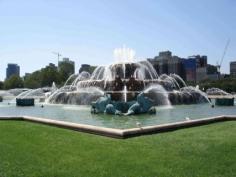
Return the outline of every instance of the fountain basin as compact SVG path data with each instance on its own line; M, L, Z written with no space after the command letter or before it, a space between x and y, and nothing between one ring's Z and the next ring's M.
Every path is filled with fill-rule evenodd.
M215 103L215 105L220 106L234 106L234 98L216 98Z
M16 105L19 106L34 106L34 98L16 98Z

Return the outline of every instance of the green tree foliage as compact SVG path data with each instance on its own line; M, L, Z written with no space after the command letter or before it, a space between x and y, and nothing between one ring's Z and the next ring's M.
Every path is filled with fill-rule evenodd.
M42 87L51 86L54 81L57 85L62 85L68 78L71 74L74 74L74 65L70 63L65 62L61 62L59 68L59 72L58 69L55 65L51 64L42 69L26 75L23 79L24 79L24 81L19 77L15 76L10 78L3 83L0 82L0 90L4 85L4 89L19 88L26 87L24 88L29 88L33 89Z
M24 81L24 87L33 89L41 87L41 72L39 71L35 71L37 72L34 72L31 74L27 76L25 76Z
M216 87L214 88L219 88L229 93L234 92L236 92L236 78L224 78L219 80L213 81L207 80L202 82L199 84L200 88L206 90L206 89Z
M54 81L56 84L60 84L61 82L61 80L57 69L58 68L53 65L50 65L46 67L41 69L41 70L34 72L32 74L25 76L24 82L24 86L27 88L36 88L48 86L51 86Z
M41 72L41 87L50 86L51 86L53 82L57 83L58 84L61 82L60 79L57 69L57 67L53 66L47 66L47 67L42 69Z
M74 65L70 63L66 62L60 62L59 65L59 75L61 82L65 82L69 77L70 75L74 74Z
M89 73L92 74L96 68L98 66L90 66Z
M19 88L23 88L24 84L23 80L18 76L16 75L14 75L9 78L10 79L5 80L4 85L4 89L8 89Z
M4 82L0 81L0 89L1 91L4 87Z

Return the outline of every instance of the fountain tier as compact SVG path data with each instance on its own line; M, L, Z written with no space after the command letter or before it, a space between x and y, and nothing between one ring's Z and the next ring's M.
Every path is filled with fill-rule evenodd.
M136 100L137 96L143 92L148 97L154 101L155 105L184 104L191 104L195 103L206 102L207 98L204 93L197 88L193 87L187 87L184 81L178 75L174 74L167 75L165 74L158 76L155 70L148 61L136 62L138 63L130 62L117 63L106 66L98 66L91 75L89 73L83 72L80 74L71 76L63 87L55 91L47 100L50 103L75 104L89 104L105 94L110 96L112 101L122 101L124 102Z

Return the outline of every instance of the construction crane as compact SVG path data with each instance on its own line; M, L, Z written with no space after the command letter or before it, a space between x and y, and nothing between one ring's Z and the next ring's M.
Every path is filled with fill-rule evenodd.
M230 39L228 39L224 49L223 54L220 61L218 61L216 66L217 68L218 76L218 80L220 77L220 71L222 63L224 59L226 53L229 45L230 43Z
M56 55L57 55L58 63L59 66L59 62L60 56L63 56L58 52L51 52Z

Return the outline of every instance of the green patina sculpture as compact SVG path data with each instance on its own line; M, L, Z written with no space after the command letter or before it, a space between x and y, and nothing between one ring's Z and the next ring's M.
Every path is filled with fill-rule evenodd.
M95 102L92 103L91 112L92 113L103 113L117 115L130 115L147 113L151 114L155 114L156 112L156 110L154 106L154 102L149 98L145 96L143 92L137 96L137 100L135 101L124 102L120 101L112 101L109 95L104 95L106 96L101 97Z

